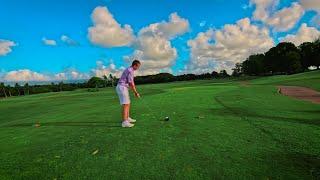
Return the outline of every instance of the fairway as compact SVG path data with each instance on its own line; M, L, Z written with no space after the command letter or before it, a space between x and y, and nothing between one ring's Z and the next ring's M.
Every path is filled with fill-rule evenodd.
M142 99L132 99L131 116L137 120L136 127L130 128L120 128L120 106L114 88L104 88L97 92L89 92L85 89L70 92L50 93L3 99L0 102L0 179L140 179L144 178L171 179L303 179L320 178L320 105L280 95L277 90L277 85L297 85L309 87L319 90L319 71L286 77L277 76L251 80L244 85L238 81L226 81L208 80L145 85L138 86ZM168 122L164 121L165 116L171 117ZM38 122L41 127L35 127Z

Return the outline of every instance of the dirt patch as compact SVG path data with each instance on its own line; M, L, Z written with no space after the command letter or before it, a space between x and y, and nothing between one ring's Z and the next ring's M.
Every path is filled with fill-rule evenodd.
M320 92L314 90L309 88L296 86L279 86L279 93L283 94L284 95L308 101L318 104L320 104Z
M250 84L250 82L248 81L240 81L240 85L243 86L248 87Z

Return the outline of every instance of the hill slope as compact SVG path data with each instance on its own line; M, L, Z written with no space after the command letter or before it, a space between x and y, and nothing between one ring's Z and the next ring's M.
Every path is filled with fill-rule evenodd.
M312 88L316 90L320 91L320 71L318 70L319 71L314 71L303 73L296 74L290 75L281 75L266 77L264 77L256 79L249 81L252 83L250 84L271 85L287 85L302 86Z

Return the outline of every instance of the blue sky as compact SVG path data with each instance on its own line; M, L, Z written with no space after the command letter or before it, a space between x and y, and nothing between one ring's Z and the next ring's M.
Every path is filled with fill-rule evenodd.
M127 66L129 62L124 60L124 56L134 57L135 50L140 49L135 45L128 45L112 47L108 47L92 42L88 36L88 28L94 26L91 15L96 7L106 7L117 23L122 27L126 24L131 25L133 37L139 38L138 34L141 29L155 23L169 22L170 13L175 13L189 23L187 29L174 37L165 39L176 51L177 55L169 57L170 66L160 68L150 67L153 71L143 70L148 73L167 71L175 74L188 71L192 72L191 66L187 67L194 56L193 52L201 52L198 47L191 47L187 41L195 39L200 32L206 32L210 30L224 32L226 24L234 24L244 18L248 18L251 25L268 30L270 38L276 43L289 34L297 35L302 24L306 22L307 28L320 29L312 19L317 15L317 10L304 8L303 13L291 28L279 31L272 25L268 24L267 20L263 20L253 17L258 5L246 0L187 0L137 0L59 0L55 1L49 0L30 0L26 1L16 0L0 0L0 40L14 42L15 46L10 46L11 51L0 55L0 80L6 78L7 73L20 70L26 70L49 76L60 73L75 71L79 74L92 75L92 69L97 69L97 61L103 64L100 68L106 71L111 63L117 68L109 70L116 73L121 70L120 66ZM224 58L220 60L213 56L202 60L207 64L220 64L209 67L213 70L227 65L222 60L233 62L237 61ZM282 9L291 6L294 1L286 0L281 0L269 13L270 18ZM61 40L63 34L78 45L71 45ZM51 46L44 43L43 38L56 41L56 46ZM213 38L210 42L212 46L217 40ZM154 57L160 64L161 58ZM145 58L146 63L153 56ZM299 5L303 5L301 1L296 1ZM20 74L12 74L16 76L23 76ZM318 33L312 29L314 34Z

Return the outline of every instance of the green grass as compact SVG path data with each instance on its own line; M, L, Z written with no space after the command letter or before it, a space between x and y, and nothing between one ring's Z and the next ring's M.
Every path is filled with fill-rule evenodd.
M114 89L109 88L94 92L79 90L72 92L52 93L10 98L0 101L0 179L143 179L260 179L315 179L320 177L320 105L279 95L275 85L280 84L309 85L317 89L320 82L318 71L299 75L270 77L252 80L247 87L236 81L197 81L137 86L143 97L139 100L133 98L131 116L138 120L135 127L131 129L120 128L120 107ZM170 122L162 121L166 115L170 117ZM36 122L41 124L40 128L33 127ZM96 155L91 154L96 150L100 150Z
M275 76L260 78L250 81L254 84L258 84L262 85L264 84L283 85L292 85L303 86L315 89L319 91L320 91L320 85L319 81L320 77L320 71L318 70L319 71L314 71L303 73L296 74L292 75L283 75Z

